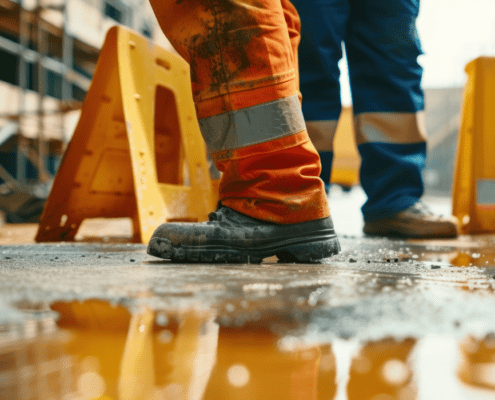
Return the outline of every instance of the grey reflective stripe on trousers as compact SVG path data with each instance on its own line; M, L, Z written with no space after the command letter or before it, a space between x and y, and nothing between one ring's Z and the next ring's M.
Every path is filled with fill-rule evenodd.
M357 131L356 134L359 144L366 142L401 144L407 144L424 142L426 137L426 128L424 120L424 111L416 112L370 112L357 114L354 118L354 126Z
M209 117L199 120L200 129L209 151L214 153L226 150L231 150L269 141L296 133L306 129L300 103L297 94L285 98Z

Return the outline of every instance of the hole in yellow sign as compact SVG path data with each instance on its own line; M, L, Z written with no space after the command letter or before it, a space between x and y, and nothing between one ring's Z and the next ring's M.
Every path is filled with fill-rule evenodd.
M169 89L162 86L157 86L155 96L154 140L155 144L155 152L157 179L159 183L173 184L177 185L190 186L189 179L189 172L186 161L178 116L177 104L174 93Z

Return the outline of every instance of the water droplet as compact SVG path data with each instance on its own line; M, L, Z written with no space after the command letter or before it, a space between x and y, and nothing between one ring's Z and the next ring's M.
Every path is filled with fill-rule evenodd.
M388 361L383 365L382 370L382 378L388 383L392 385L399 386L404 384L408 379L410 374L410 370L406 364L400 360L393 359Z
M248 369L244 365L240 364L235 364L230 367L227 372L227 377L231 385L235 387L243 387L249 382L250 378L250 373Z
M159 314L156 318L156 324L159 326L167 326L169 322L167 316L163 314Z
M171 331L167 330L164 330L160 332L158 336L158 340L162 343L166 344L171 342L173 338L173 334Z
M77 385L78 391L82 394L84 398L91 399L100 397L104 394L106 389L106 385L105 381L102 376L95 372L86 372L81 375L77 381Z

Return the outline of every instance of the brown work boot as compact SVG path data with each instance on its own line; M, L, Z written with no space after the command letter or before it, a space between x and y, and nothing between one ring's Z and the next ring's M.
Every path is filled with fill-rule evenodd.
M456 217L446 218L442 216L437 216L432 213L424 203L419 200L416 204L386 219L369 222L365 222L363 230L365 234L373 236L395 236L407 238L427 238L431 239L444 238L454 238L458 236L459 232L459 223Z
M209 214L209 222L203 223L165 223L156 229L148 245L148 254L158 257L180 262L247 263L260 263L264 258L276 255L281 261L307 263L317 262L338 253L340 246L330 217L322 219L292 224L277 224L252 218L222 205L218 210Z

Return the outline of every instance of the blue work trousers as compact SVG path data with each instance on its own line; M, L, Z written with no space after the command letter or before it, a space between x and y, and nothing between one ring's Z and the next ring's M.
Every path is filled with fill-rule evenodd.
M322 160L322 180L329 182L333 152L333 137L341 109L338 61L342 58L342 43L344 43L347 57L354 116L354 125L357 143L362 160L360 175L361 184L368 197L362 209L365 220L372 221L387 218L415 204L423 193L422 171L427 155L423 120L424 98L421 84L422 69L416 58L422 53L416 27L416 20L419 10L419 0L291 0L301 17L301 42L299 48L300 89L303 97L303 112L310 132L313 121L318 127L321 141L313 140Z

